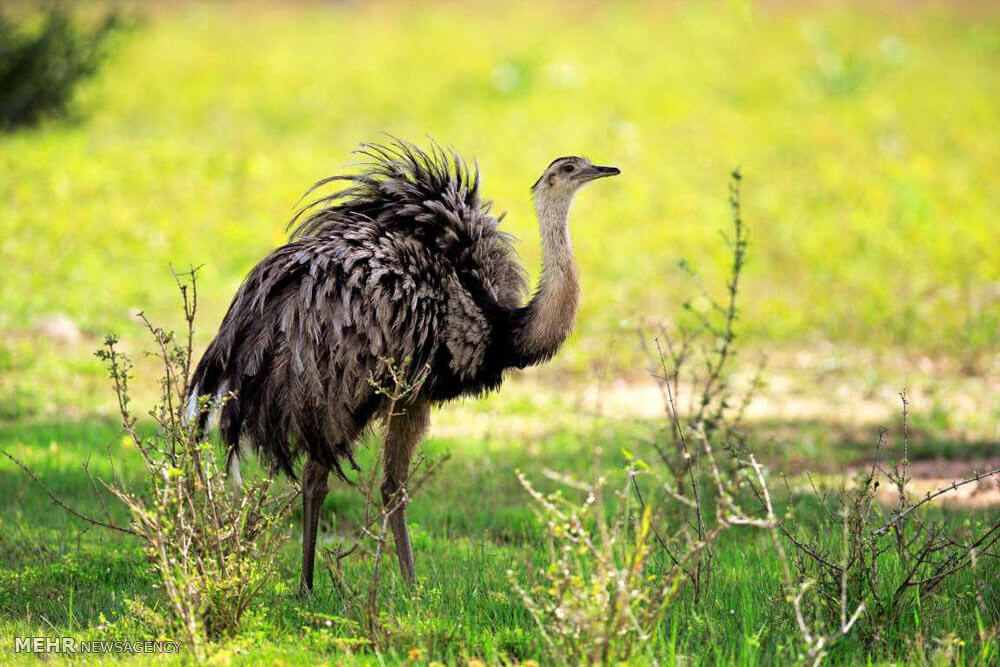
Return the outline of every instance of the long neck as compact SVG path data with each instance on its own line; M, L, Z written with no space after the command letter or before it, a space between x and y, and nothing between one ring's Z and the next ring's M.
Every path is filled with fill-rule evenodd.
M551 359L570 333L575 319L579 300L578 269L573 255L567 220L571 200L567 198L538 198L536 204L542 243L543 264L540 282L532 299L519 313L515 334L514 347L521 362L519 366L533 365Z

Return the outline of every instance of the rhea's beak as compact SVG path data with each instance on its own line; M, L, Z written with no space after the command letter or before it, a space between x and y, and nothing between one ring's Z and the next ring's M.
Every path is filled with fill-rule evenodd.
M592 180L617 175L621 173L617 167L591 165L586 173L586 180Z

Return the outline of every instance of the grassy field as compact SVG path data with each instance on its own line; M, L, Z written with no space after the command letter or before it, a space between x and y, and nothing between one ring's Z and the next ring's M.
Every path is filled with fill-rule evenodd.
M54 313L68 313L94 341L110 330L134 336L136 308L163 318L176 306L168 265L204 264L204 342L251 264L284 239L284 225L306 186L350 163L350 150L386 131L420 141L427 134L480 161L486 194L510 214L504 226L522 238L522 256L535 274L540 251L527 188L553 156L581 153L622 168L623 177L581 194L572 222L585 293L577 334L558 362L564 369L588 369L623 322L669 316L687 296L676 262L685 256L710 280L718 275L718 231L726 221L725 186L731 168L742 167L753 246L742 325L748 335L772 345L834 340L956 356L972 364L998 351L1000 252L993 213L1000 207L994 172L1000 157L997 13L989 9L816 7L804 12L748 5L587 3L571 7L543 2L497 7L417 8L398 3L372 5L163 9L123 40L99 78L81 89L78 104L86 122L50 125L0 138L0 255L5 277L0 286L2 403L42 413L79 400L77 391L52 400L37 384L64 386L69 377L100 373L85 353L67 355L30 335L40 320Z
M433 456L449 450L453 458L410 507L420 585L415 593L407 593L391 562L383 597L390 646L377 659L382 662L470 664L476 658L490 663L544 658L544 641L505 573L512 569L521 583L539 581L546 550L544 535L513 472L520 467L539 482L541 466L581 472L581 461L591 460L593 437L599 437L604 454L597 465L613 478L625 463L619 448L635 446L634 434L620 425L603 424L589 434L563 429L538 440L432 438L424 447ZM7 653L15 636L68 635L83 639L146 636L124 605L127 598L150 599L156 579L133 541L85 526L54 509L46 497L10 466L1 466L0 500L7 509L0 522L0 644ZM717 582L708 598L696 605L687 592L671 608L651 648L666 664L789 664L798 648L795 630L779 586L780 564L763 532L732 532L716 547ZM373 654L345 645L358 631L324 620L344 615L344 602L325 574L319 576L315 596L305 601L294 594L298 573L298 542L293 538L283 553L280 578L272 584L239 638L216 647L218 663L347 664L375 662ZM975 574L966 572L899 621L876 652L848 635L829 654L829 664L948 664L948 654L960 664L980 664L972 576L988 582L988 625L1000 621L996 583L1000 570L995 559L988 559ZM89 453L95 474L111 474L102 456L108 446L128 478L140 468L135 452L122 447L115 423L103 420L0 429L0 445L34 467L54 491L86 511L99 513L100 507L78 465ZM325 507L331 530L343 535L360 521L362 507L356 493L336 485ZM932 514L960 533L996 518L996 512L938 512ZM370 563L347 560L347 575L359 581L370 576ZM813 501L804 495L792 501L793 510L807 516L816 511ZM371 464L370 447L362 463Z
M744 213L752 234L738 326L748 367L759 350L775 358L765 402L752 405L755 448L772 470L830 478L868 458L878 422L891 426L898 449L897 391L906 387L914 399L912 459L982 461L997 457L1000 427L1000 246L996 165L1000 163L1000 13L986 4L792 3L542 3L160 4L118 42L105 69L76 96L79 117L0 137L0 447L30 465L53 491L88 513L102 510L80 465L108 476L107 452L133 482L141 476L138 455L122 442L104 370L92 353L109 330L137 357L136 395L143 406L156 388L136 310L166 326L179 325L179 302L169 266L202 265L197 345L206 344L242 277L261 256L282 242L297 198L316 179L350 167L350 150L387 132L420 142L428 135L479 161L486 195L509 214L503 225L522 239L521 256L537 278L539 245L528 188L552 157L577 153L622 168L623 176L581 193L571 221L584 286L577 332L551 365L514 381L498 396L441 409L424 450L453 457L410 507L420 587L409 594L391 566L383 599L390 640L381 654L350 648L353 629L324 619L341 616L345 604L323 571L313 599L298 599L298 511L275 579L239 637L215 646L217 664L510 663L545 659L544 639L505 573L541 583L546 537L514 470L539 481L545 468L585 475L598 445L597 471L617 481L623 475L624 448L652 458L647 439L664 427L658 396L634 389L645 371L631 327L645 320L672 319L696 292L676 264L685 257L716 292L727 267L719 232L728 223L727 179L735 166L744 173ZM18 659L9 652L15 636L135 637L147 632L128 610L128 599L156 599L155 577L134 540L93 529L61 512L9 460L0 460L0 663ZM685 590L650 641L666 664L789 664L799 647L772 546L762 531L734 530L717 545L718 583L701 603ZM848 634L827 656L831 664L982 664L974 584L986 582L986 627L1000 624L1000 561L991 557L910 609L875 648ZM336 484L325 506L327 535L357 528L362 509L355 493ZM997 519L998 509L935 508L928 513L962 536ZM811 493L796 491L781 503L805 518L818 511ZM65 340L47 334L48 319L66 314L82 333ZM610 387L607 411L597 410L593 390L602 381ZM371 564L348 560L349 574L362 580ZM361 463L372 464L371 441Z

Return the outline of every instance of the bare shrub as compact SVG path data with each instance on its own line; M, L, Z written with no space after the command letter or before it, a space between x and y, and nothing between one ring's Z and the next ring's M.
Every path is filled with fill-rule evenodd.
M661 620L685 584L699 582L695 567L703 561L720 534L739 525L766 530L781 566L782 585L801 641L800 661L819 665L833 642L849 633L865 610L865 602L847 609L847 580L836 581L835 595L842 603L835 618L814 614L810 596L815 593L813 582L797 578L779 531L781 525L774 510L764 468L751 453L746 459L738 459L732 473L724 472L703 429L685 436L690 451L697 451L709 482L694 498L658 478L642 460L632 460L612 511L606 514L602 497L606 482L600 478L591 485L546 470L547 476L583 494L583 502L568 501L560 494L542 495L519 473L519 479L533 500L545 527L548 544L548 563L544 571L531 573L543 582L527 588L507 573L538 626L553 657L564 664L603 664L628 660L641 654L652 664L659 664L651 640L660 630ZM702 514L701 523L692 530L667 509L671 502L698 514L711 505L715 512ZM637 479L642 474L650 476L666 500L654 503L644 501ZM749 488L758 493L759 505L748 495Z
M729 367L737 352L735 326L739 312L737 302L748 242L740 204L741 175L734 171L730 185L731 231L725 239L731 255L724 299L715 298L688 263L680 263L697 288L699 306L688 300L684 305L685 318L673 327L660 325L639 331L662 395L669 426L664 438L650 442L673 483L663 486L699 539L707 543L703 554L686 569L697 602L712 582L712 536L719 525L752 525L766 530L781 568L782 586L802 642L801 662L820 663L836 640L854 629L873 647L884 637L887 629L948 578L973 565L978 555L995 553L1000 534L1000 521L975 535L946 535L944 528L921 517L921 508L934 499L999 471L977 474L915 501L907 496L908 443L907 402L903 397L903 449L900 461L884 466L885 432L880 436L869 471L853 489L842 488L838 494L816 494L821 510L807 521L796 521L791 513L777 517L763 466L754 458L750 436L743 422L745 410L762 383L763 360L748 385L739 392L732 384ZM875 499L879 471L897 490L897 503L887 516ZM996 630L979 625L983 651L994 651ZM670 542L656 535L660 547L677 563ZM673 545L674 553L684 553L683 548Z
M974 564L977 555L995 552L1000 535L1000 522L965 540L922 518L919 509L934 499L994 473L978 474L914 501L906 495L908 458L907 403L903 394L903 450L901 459L890 467L883 465L884 431L876 447L871 469L853 489L817 496L821 510L807 521L796 521L791 513L792 499L789 492L789 512L778 518L763 468L753 455L751 439L743 421L745 410L762 383L763 360L748 385L740 392L732 385L729 367L737 352L735 325L739 313L737 302L748 242L740 204L741 175L734 171L730 185L731 231L725 239L731 255L724 298L715 298L688 263L680 263L697 288L699 305L684 303L685 318L673 327L658 325L639 332L663 395L669 427L664 438L651 443L673 483L664 487L700 540L708 541L703 555L686 570L697 602L711 584L713 555L710 537L718 525L749 525L765 529L781 567L782 586L801 640L800 661L819 664L835 641L853 630L875 646L892 624L953 575ZM898 501L888 516L874 500L879 471L897 490ZM984 651L994 651L995 631L979 626ZM673 558L668 540L658 538L659 545Z
M697 600L711 581L712 544L722 532L734 525L770 526L767 519L754 519L735 502L742 479L731 476L738 464L714 456L713 442L720 442L733 455L746 448L740 426L744 410L759 382L756 378L744 396L736 396L729 380L728 365L733 357L740 275L745 261L747 235L740 213L740 173L733 172L730 187L733 232L725 239L733 253L725 303L714 300L688 263L680 264L697 286L704 309L685 303L688 320L677 329L664 325L642 327L638 333L662 392L668 421L665 434L650 441L665 472L661 474L630 453L625 485L616 492L612 511L604 509L605 479L585 483L549 471L545 474L584 495L583 503L569 501L559 494L547 496L537 492L523 475L518 478L533 500L548 539L548 567L532 574L544 583L532 586L513 582L538 625L554 658L567 663L604 663L626 660L645 651L645 658L656 663L649 641L684 583L692 583ZM682 384L693 389L689 410L683 415L677 406ZM640 478L648 478L650 490L644 495ZM651 558L658 551L663 557Z
M887 431L881 429L869 470L859 474L855 486L826 493L813 489L820 511L809 521L795 521L790 514L776 524L782 539L790 543L795 553L795 578L799 585L816 588L811 611L818 617L829 619L844 618L848 607L863 606L867 611L857 628L864 642L877 649L895 622L927 602L945 580L974 565L981 556L1000 556L1000 520L977 532L969 530L963 535L950 531L927 515L928 504L966 484L979 482L1000 473L1000 469L978 473L914 500L907 492L909 459L908 400L902 393L902 457L890 463L886 463ZM981 650L995 652L996 630L984 628L981 590L976 592L979 603ZM876 499L877 489L884 479L896 489L896 503L886 510ZM840 535L839 544L831 545L829 535ZM764 502L760 487L754 490Z
M510 570L508 576L534 619L554 658L562 664L615 664L644 654L655 663L650 641L684 580L684 563L697 558L708 543L690 544L681 561L665 572L660 572L650 557L655 548L653 540L654 523L659 519L651 506L640 506L632 499L632 484L637 475L648 473L648 467L638 461L628 468L625 484L615 494L615 504L610 515L604 507L606 480L602 478L586 483L549 471L544 474L584 496L582 503L569 500L559 492L544 496L518 471L518 479L535 503L535 508L546 530L548 565L542 573L542 583L531 586L521 584Z
M648 362L650 373L661 390L667 422L663 433L649 442L671 481L666 484L679 509L689 520L698 541L706 541L712 529L707 500L701 496L704 488L718 489L705 464L701 439L707 447L714 443L730 455L713 463L717 472L728 478L738 464L735 457L747 451L743 417L746 409L761 384L763 359L749 385L741 390L732 384L730 367L737 354L738 297L749 244L748 231L742 217L741 190L742 176L738 170L732 172L729 185L730 231L721 235L730 252L724 298L715 297L690 263L682 260L678 263L696 289L697 296L684 302L682 316L673 323L646 324L637 331ZM713 553L709 543L702 558L697 559L687 571L697 601L711 582ZM693 434L698 434L699 440L695 443Z

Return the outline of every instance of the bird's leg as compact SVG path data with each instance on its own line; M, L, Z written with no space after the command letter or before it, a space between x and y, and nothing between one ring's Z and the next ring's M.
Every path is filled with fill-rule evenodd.
M408 500L405 489L411 460L417 446L429 423L429 403L418 400L402 409L398 414L389 415L386 438L384 479L381 488L384 504L394 508L389 515L389 523L393 532L396 551L402 576L411 584L415 583L415 575L413 557L406 519L406 507Z
M304 594L311 593L313 586L313 580L316 544L320 514L320 511L328 491L328 484L329 468L309 458L303 467L302 476L303 515L302 566L300 592Z

